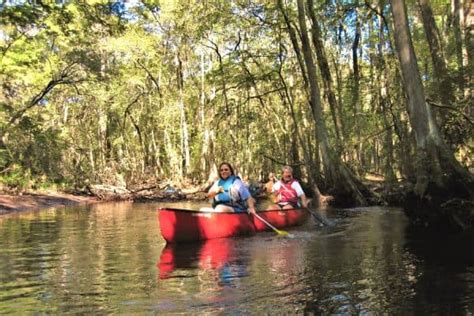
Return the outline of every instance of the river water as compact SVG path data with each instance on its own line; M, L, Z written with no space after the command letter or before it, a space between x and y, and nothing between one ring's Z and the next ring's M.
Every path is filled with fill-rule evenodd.
M399 209L375 207L327 211L326 216L338 222L334 228L324 228L309 220L305 225L289 230L295 238L278 237L272 232L261 233L250 237L219 239L203 243L165 247L165 242L160 235L157 219L157 209L164 206L196 208L199 204L139 204L120 202L11 214L0 217L0 314L109 314L212 314L253 315L257 314L370 315L472 315L474 311L474 262L472 233L446 237L422 235L409 229L404 215Z

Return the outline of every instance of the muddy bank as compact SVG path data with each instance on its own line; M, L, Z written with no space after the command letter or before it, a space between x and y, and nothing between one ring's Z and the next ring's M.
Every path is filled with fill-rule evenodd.
M24 211L66 206L101 202L102 201L122 201L145 202L171 201L182 200L202 200L206 199L206 188L196 187L191 187L180 189L174 187L170 185L162 185L144 186L134 190L108 185L91 185L81 192L77 194L53 191L40 192L32 191L20 193L14 193L6 191L0 191L0 215L20 211Z
M126 200L136 202L156 202L186 200L207 200L206 193L208 189L208 185L193 186L189 186L181 188L174 187L169 185L160 185L144 186L134 190L130 190L120 187L108 185L93 185L88 187L85 191L80 194L73 194L53 191L39 192L27 192L16 194L9 192L0 192L0 215L14 212L49 208L100 202L103 201L124 201ZM253 196L258 200L268 198L264 192L257 192L258 194ZM327 201L323 204L331 204L335 201L331 195Z
M0 193L0 215L18 211L32 210L48 208L91 203L95 203L101 201L95 197L80 195L74 195L60 192L48 193L42 193L26 193L15 195L14 194Z

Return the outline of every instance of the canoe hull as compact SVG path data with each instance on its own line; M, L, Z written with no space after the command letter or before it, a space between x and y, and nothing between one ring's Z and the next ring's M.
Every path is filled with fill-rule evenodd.
M161 208L158 213L158 219L162 236L168 243L186 242L247 235L251 235L257 232L271 230L268 226L254 216L246 213L227 213L205 212L190 210L166 208ZM308 215L307 210L297 209L293 209L283 211L279 210L263 211L258 214L276 227L283 228L302 224L307 219Z

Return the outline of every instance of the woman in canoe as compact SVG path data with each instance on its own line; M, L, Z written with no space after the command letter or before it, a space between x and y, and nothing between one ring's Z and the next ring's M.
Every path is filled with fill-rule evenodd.
M222 162L219 167L219 178L211 187L207 195L209 199L213 199L213 211L218 212L246 212L255 213L255 201L252 197L248 189L239 177L235 175L232 166L226 162Z
M268 209L274 209L278 208L283 209L289 209L301 207L305 208L308 207L309 201L304 192L299 182L293 178L293 169L289 166L284 166L282 169L282 175L281 179L274 184L272 189L275 205L270 206Z

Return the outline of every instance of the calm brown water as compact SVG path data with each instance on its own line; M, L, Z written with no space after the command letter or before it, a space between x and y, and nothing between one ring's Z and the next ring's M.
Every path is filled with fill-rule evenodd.
M295 239L281 238L270 232L244 238L214 240L205 243L167 247L159 233L156 210L161 204L106 203L89 206L16 214L0 217L0 314L76 314L105 313L132 314L262 314L417 315L472 315L474 311L474 259L471 235L461 235L450 238L422 237L408 230L405 217L400 210L377 207L329 211L327 216L339 222L334 229L323 228L310 221L306 225L290 230ZM199 206L176 204L172 206L192 208Z

